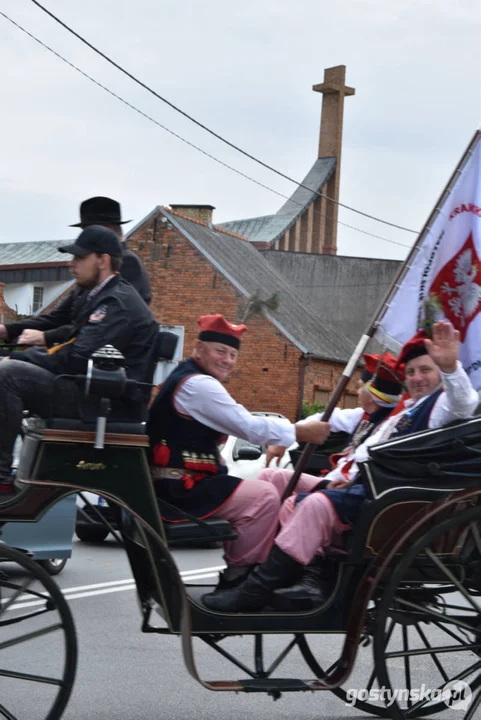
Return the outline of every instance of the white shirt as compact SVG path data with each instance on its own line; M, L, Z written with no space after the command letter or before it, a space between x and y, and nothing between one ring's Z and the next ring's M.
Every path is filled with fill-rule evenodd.
M428 428L433 429L441 427L457 419L465 419L471 417L479 404L479 396L472 386L466 373L458 360L457 369L451 374L440 373L444 390L435 403L428 421ZM354 461L349 470L349 480L354 480L358 473L358 462L369 460L369 447L385 441L391 437L400 419L417 404L423 401L425 397L415 402L411 399L406 399L403 410L387 418L372 435L365 440L344 462ZM343 476L337 467L324 478L329 480L333 480Z
M287 447L293 444L296 440L295 427L289 420L275 417L253 415L233 399L221 383L212 376L204 375L196 375L189 378L183 383L174 395L174 404L177 411L191 417L205 425L224 434L239 437L257 445L267 444L280 445Z
M342 409L335 407L328 421L330 425L330 432L345 432L352 435L361 421L365 411L360 407L349 409ZM316 413L305 419L308 420L315 419L322 420L323 417L323 413ZM302 424L303 420L298 423Z

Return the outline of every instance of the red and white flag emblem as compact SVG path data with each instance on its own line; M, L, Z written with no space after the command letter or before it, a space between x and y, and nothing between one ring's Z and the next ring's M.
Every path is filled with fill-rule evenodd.
M444 315L461 334L461 339L464 343L469 326L481 309L481 265L474 244L472 234L470 234L466 242L451 260L441 269L430 288L429 295L430 300L439 304L442 308Z
M466 160L459 164L457 177L431 226L422 237L421 243L379 324L381 340L386 335L402 344L408 340L422 325L426 300L430 303L439 319L448 319L461 334L460 359L476 390L481 388L481 132L477 132Z

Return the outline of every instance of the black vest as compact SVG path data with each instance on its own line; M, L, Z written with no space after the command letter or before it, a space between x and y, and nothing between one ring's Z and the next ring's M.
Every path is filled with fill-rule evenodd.
M391 437L393 438L421 431L428 428L430 416L439 397L444 389L439 388L431 394L423 399L423 400L406 412L397 424Z
M163 519L174 522L186 520L181 515L162 506L163 500L201 519L213 514L227 501L242 480L229 476L226 468L220 461L218 446L222 440L223 434L192 418L179 413L175 408L174 401L175 394L181 385L190 377L201 374L206 374L193 358L189 358L177 366L162 385L151 407L147 427L150 443L151 465L172 468L186 471L185 477L160 479L155 481L155 487Z

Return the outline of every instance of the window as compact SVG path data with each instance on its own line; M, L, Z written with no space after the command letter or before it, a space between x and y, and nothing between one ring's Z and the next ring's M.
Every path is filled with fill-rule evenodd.
M347 393L344 396L344 402L343 407L346 408L352 409L353 408L357 408L359 405L357 394Z
M36 313L43 306L44 302L43 300L44 296L44 288L41 286L34 286L33 291L33 298L32 313Z
M320 406L326 407L328 403L330 394L328 390L315 389L314 394L314 402Z

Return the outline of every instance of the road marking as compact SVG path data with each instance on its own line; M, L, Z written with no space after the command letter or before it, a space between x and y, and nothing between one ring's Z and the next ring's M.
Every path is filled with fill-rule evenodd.
M130 578L125 580L111 581L107 582L61 589L67 601L128 590L136 590L134 579ZM200 568L195 570L183 571L180 574L183 579L190 582L197 580L212 578L216 577L219 570L223 569L225 565L206 568ZM37 600L21 601L14 603L8 610L17 610L40 605L45 602L42 598ZM1 599L2 603L8 602L8 598Z

